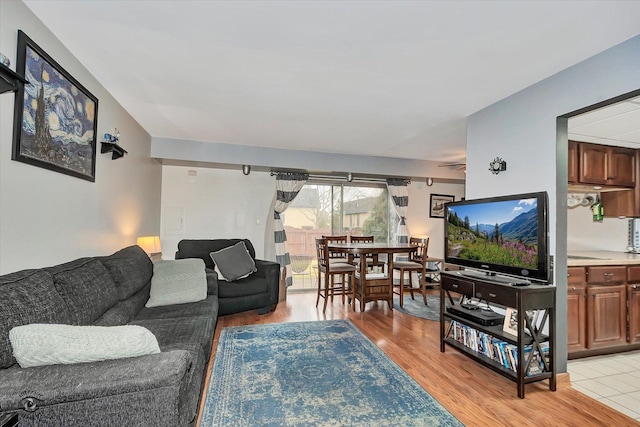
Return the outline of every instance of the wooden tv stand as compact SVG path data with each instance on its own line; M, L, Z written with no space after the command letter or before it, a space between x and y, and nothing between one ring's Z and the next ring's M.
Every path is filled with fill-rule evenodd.
M483 276L465 271L441 272L440 305L440 336L441 352L445 352L445 343L501 375L517 383L517 393L519 398L525 398L525 384L548 379L550 390L556 391L556 373L554 360L555 334L555 302L556 286L533 284L526 286L514 286L500 281L492 280L492 276ZM517 336L503 331L503 323L491 326L479 323L472 318L460 316L446 311L447 306L460 309L460 303L452 298L452 293L462 296L473 297L494 306L511 307L517 309ZM528 310L539 310L538 325L533 324L528 317L523 315ZM544 326L548 326L548 334L543 334Z

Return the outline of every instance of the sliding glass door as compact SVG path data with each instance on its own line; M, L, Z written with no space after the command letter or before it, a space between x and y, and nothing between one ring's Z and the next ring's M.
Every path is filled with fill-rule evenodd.
M315 239L327 235L373 235L376 242L387 242L392 239L390 230L396 222L389 217L395 218L395 212L390 205L387 189L385 184L338 183L309 181L283 215L292 264L293 285L289 290L317 289L317 268Z

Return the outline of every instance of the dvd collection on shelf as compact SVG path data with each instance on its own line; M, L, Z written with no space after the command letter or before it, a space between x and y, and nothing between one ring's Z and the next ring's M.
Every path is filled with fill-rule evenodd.
M453 320L452 322L451 337L458 342L466 347L483 355L495 361L511 371L516 372L518 359L517 346L506 342L489 334L479 331L474 328ZM545 368L545 364L541 358L538 350L536 348L533 358L525 375L529 377L546 372ZM548 363L549 345L548 341L540 344L546 362ZM529 357L532 346L528 345L524 347L525 362Z

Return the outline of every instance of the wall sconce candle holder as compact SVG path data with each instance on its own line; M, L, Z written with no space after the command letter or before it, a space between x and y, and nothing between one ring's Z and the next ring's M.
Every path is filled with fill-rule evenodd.
M490 162L489 171L496 175L503 171L506 171L507 167L506 161L502 160L500 157L496 157L493 161Z
M124 156L128 152L116 143L120 142L119 141L120 134L117 128L115 128L114 134L105 133L104 136L105 141L101 142L101 153L112 152L112 160L114 160Z

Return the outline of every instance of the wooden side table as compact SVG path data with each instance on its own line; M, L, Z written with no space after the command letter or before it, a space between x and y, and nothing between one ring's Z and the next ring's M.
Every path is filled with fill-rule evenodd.
M0 427L17 427L18 425L18 414L14 412L12 413L6 413L0 412Z

